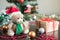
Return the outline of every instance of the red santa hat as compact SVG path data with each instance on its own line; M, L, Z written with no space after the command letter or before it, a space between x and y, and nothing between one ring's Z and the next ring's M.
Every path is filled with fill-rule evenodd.
M6 14L10 14L14 12L20 12L20 10L18 8L11 6L6 10Z

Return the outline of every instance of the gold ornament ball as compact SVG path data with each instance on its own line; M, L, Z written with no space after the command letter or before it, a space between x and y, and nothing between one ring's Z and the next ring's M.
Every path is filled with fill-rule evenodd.
M36 33L34 31L30 31L28 35L31 37L36 37Z
M7 26L3 26L3 29L7 29L8 27Z

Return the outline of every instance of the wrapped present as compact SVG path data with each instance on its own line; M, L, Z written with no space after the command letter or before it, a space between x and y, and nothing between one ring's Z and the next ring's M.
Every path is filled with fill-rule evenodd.
M53 31L53 20L45 18L45 19L40 20L41 27L45 27L43 28L47 31L45 32L49 32Z
M54 20L50 18L44 18L40 20L38 20L36 21L36 25L38 29L41 27L43 27L44 28L46 33L47 33L58 30L58 26L59 22Z

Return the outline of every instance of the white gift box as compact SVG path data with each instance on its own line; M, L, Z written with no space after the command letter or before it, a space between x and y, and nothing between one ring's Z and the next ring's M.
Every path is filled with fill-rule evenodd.
M54 20L48 19L49 20L46 19L44 20L40 20L40 26L44 28L46 32L47 33L55 31L57 31L59 26L59 22Z

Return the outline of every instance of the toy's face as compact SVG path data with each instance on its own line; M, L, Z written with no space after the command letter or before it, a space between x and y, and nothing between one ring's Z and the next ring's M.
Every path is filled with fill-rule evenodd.
M12 18L13 22L20 23L24 22L23 21L23 15L19 13L17 13L13 15Z
M16 18L17 22L18 23L22 23L23 21L23 17L19 16Z

